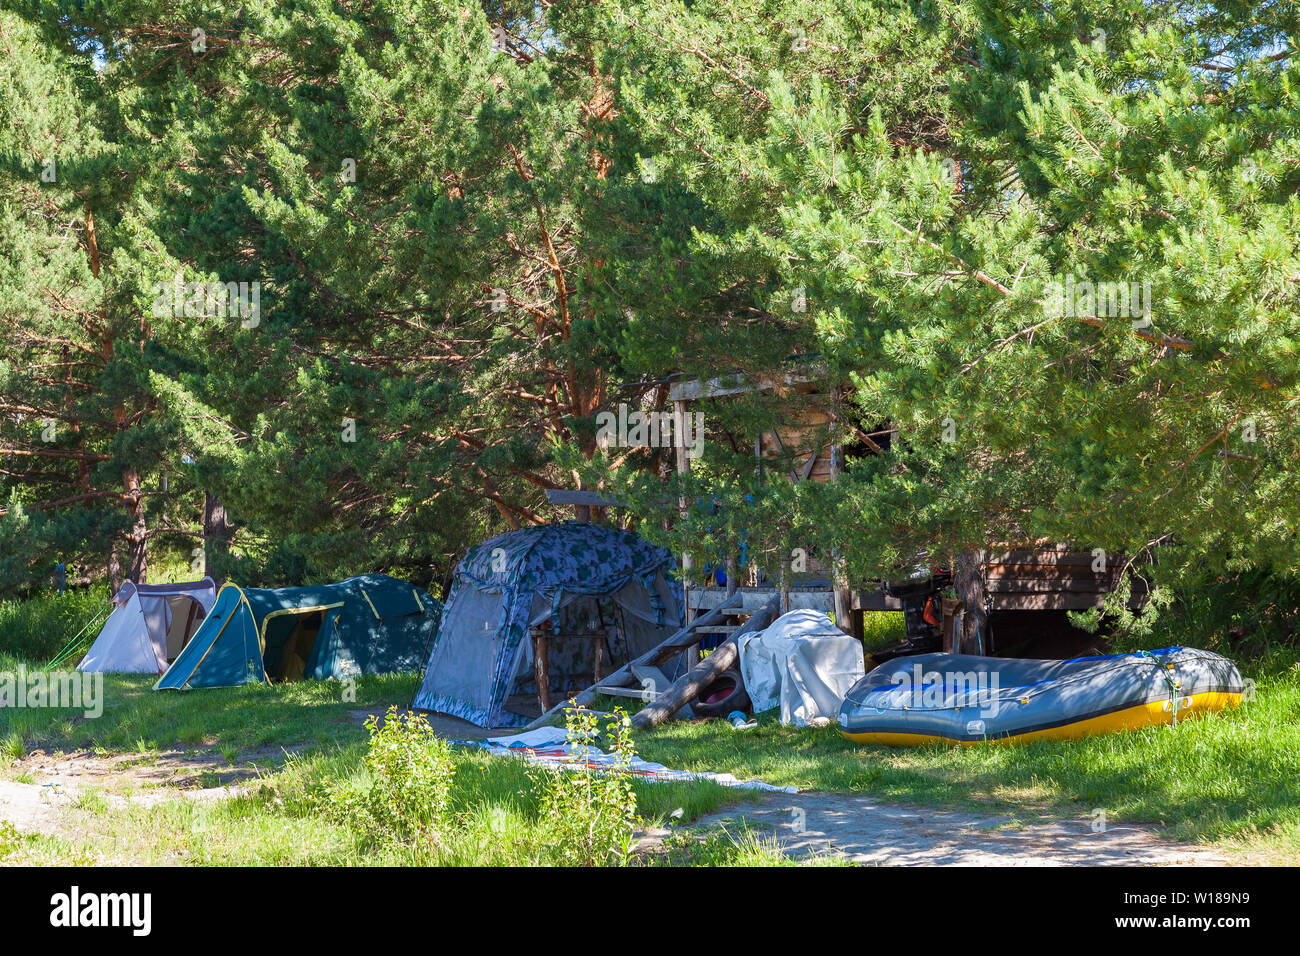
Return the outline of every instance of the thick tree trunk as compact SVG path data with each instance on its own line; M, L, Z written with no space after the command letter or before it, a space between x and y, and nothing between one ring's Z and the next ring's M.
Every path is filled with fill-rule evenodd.
M979 552L972 551L959 554L954 562L953 583L959 599L964 605L961 634L954 634L954 642L960 639L960 648L953 648L960 653L988 654L988 629L982 558Z
M219 573L224 574L225 558L229 549L229 540L234 529L223 503L212 492L205 492L205 496L202 521L202 533L204 564L207 574Z
M131 522L130 528L124 538L113 541L110 547L107 570L110 585L114 595L127 579L140 583L146 583L147 567L147 529L141 496L140 475L133 469L128 469L122 473L127 512Z

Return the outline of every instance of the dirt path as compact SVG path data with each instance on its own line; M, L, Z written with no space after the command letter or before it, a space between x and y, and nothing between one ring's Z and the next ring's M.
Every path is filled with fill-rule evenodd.
M1113 824L1096 833L1089 818L1065 820L1030 814L1022 818L926 808L881 802L868 795L805 792L794 794L771 793L695 821L688 831L699 834L722 827L736 837L746 828L793 856L834 854L858 864L1008 866L1043 865L1222 865L1228 858L1213 849L1163 840L1154 826ZM1 770L0 817L23 831L67 836L65 811L89 791L117 806L148 806L171 799L218 800L236 795L282 765L287 755L280 747L241 752L233 763L211 750L109 755L89 753L47 754L37 751ZM436 729L447 736L462 739L490 734L450 718ZM669 831L645 833L644 848L653 848Z
M307 745L283 747L264 747L241 750L232 762L214 748L179 749L135 754L105 754L88 751L48 753L39 749L0 767L0 822L8 822L19 830L51 836L75 836L67 811L90 792L114 806L151 806L174 799L205 801L227 799L257 785L260 778L280 770L288 756ZM430 722L439 734L454 739L475 739L509 730L484 730L455 718L430 715ZM349 718L360 725L373 714L383 717L385 707L349 710Z
M68 836L64 811L90 792L114 806L150 806L179 798L200 801L222 800L238 794L264 774L280 768L287 756L282 748L261 748L241 753L234 764L215 751L164 751L159 753L102 755L89 752L50 754L37 750L5 768L4 775L24 779L0 779L0 821L7 821L20 830L52 836Z
M70 833L64 822L64 809L75 804L86 790L81 784L32 784L10 781L0 781L0 819L12 823L19 831L40 833L49 836L66 836ZM200 801L212 801L226 799L244 791L241 786L221 786L208 788L180 790L164 787L123 794L97 791L97 796L114 806L151 806L179 798Z
M746 823L757 836L773 840L788 855L835 854L865 865L1041 866L1046 865L1223 865L1227 858L1211 849L1162 839L1155 828L1130 824L1111 824L1101 832L1092 832L1092 820L1027 819L931 809L879 802L870 796L805 792L796 794L767 794L757 803L735 807L696 820L691 829L722 827L736 837Z

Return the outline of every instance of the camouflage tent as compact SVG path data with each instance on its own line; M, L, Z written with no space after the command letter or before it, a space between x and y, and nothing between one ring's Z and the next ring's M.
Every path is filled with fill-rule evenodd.
M674 565L671 554L640 539L635 534L601 525L567 522L506 532L471 549L456 570L454 581L414 707L457 716L481 726L516 726L527 721L519 706L536 695L530 628L550 626L549 689L556 699L579 686L588 686L593 676L593 640L601 640L610 669L656 645L681 625L680 594L666 577Z

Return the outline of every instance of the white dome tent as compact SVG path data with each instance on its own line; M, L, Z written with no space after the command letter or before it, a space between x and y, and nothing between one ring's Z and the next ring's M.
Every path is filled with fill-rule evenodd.
M114 608L99 635L77 668L82 671L162 674L194 634L215 603L216 586L211 577L205 577L201 581L154 585L125 582L113 599Z

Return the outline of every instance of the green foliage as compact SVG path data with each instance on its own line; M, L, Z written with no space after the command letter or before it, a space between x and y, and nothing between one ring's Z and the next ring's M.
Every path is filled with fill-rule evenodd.
M570 741L575 746L577 761L573 768L549 773L543 796L541 815L546 825L557 861L564 865L595 866L624 865L630 860L634 843L634 831L638 823L637 798L627 771L635 754L630 735L630 718L620 709L602 726L598 715L584 708L572 707L566 713L566 727ZM617 760L615 769L596 771L585 758L587 748L596 746L603 733L608 752Z
M45 592L24 600L14 599L0 601L0 655L36 662L45 663L75 638L85 651L96 637L111 608L106 587L97 586L70 590L62 595L52 592ZM80 660L79 656L72 658L66 666L74 666Z
M357 828L372 845L395 844L405 846L443 845L447 818L447 805L454 767L446 741L434 734L424 716L390 707L382 722L373 714L365 722L371 739L364 761L369 777L369 785L360 790L329 785L323 802L327 812L337 821Z
M22 836L13 824L6 820L0 820L0 862L3 862L18 849L22 842Z
M1300 389L1297 10L1293 3L1185 4L1169 0L1080 0L1028 13L986 0L712 0L481 6L438 0L385 0L360 7L305 0L288 13L268 0L232 6L127 0L63 7L24 0L0 16L0 315L0 588L34 582L56 559L137 574L160 540L188 551L210 493L230 508L235 538L209 540L217 572L292 584L382 568L431 584L469 543L503 527L556 517L542 490L578 480L621 496L646 535L709 560L741 548L770 579L784 574L796 549L843 568L856 583L997 542L1058 541L1132 557L1161 546L1152 581L1173 596L1231 560L1235 573L1295 566L1300 558L1300 427L1293 410ZM671 477L672 448L598 448L594 416L623 404L665 410L672 380L740 375L771 387L698 402L709 432L689 477ZM815 379L826 419L811 440L852 447L855 459L833 485L791 487L792 448L754 469L753 439L812 409L800 381ZM175 278L260 282L260 323L151 314L155 283ZM1063 304L1053 289L1064 282L1151 290L1129 315L1104 299ZM1154 618L1117 616L1136 641ZM204 23L209 50L190 46L190 23ZM55 420L53 442L35 424Z
M1191 583L1180 592L1179 600L1160 612L1159 636L1168 642L1212 649L1236 659L1253 661L1253 665L1273 669L1284 666L1297 642L1297 610L1300 606L1300 581L1289 569L1261 568L1243 564Z

